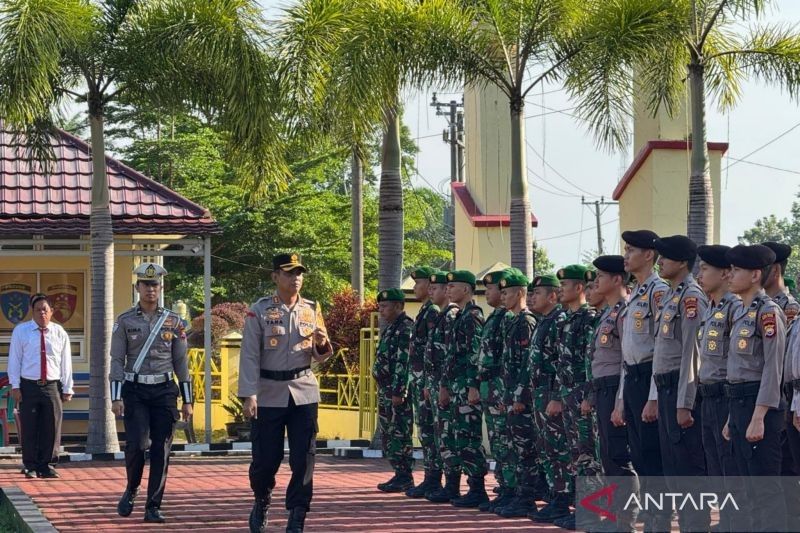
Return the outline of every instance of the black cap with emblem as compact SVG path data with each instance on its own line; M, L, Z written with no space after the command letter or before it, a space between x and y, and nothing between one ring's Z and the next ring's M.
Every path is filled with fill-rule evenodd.
M702 245L697 248L697 253L701 260L711 266L722 269L729 269L731 265L727 259L726 254L731 248L725 245Z
M656 249L662 257L675 261L692 261L697 256L697 246L695 242L688 237L683 235L675 235L656 239L655 244Z
M656 249L655 242L659 237L655 232L648 230L636 230L630 231L631 230L622 232L622 239L629 245L637 248L646 249Z
M775 252L766 246L758 244L754 245L739 245L735 246L728 251L725 256L726 260L733 266L740 268L751 270L758 270L770 266L775 263Z
M789 245L772 241L767 241L760 244L771 249L775 253L776 257L774 263L781 263L787 260L792 253L792 249Z
M299 255L295 253L289 253L285 254L279 254L274 256L273 261L273 271L282 270L286 272L289 272L297 268L301 269L304 273L307 272L307 268L302 263Z

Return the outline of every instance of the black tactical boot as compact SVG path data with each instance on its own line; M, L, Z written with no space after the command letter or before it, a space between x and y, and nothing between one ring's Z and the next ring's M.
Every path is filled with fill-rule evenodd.
M449 474L446 477L446 483L443 488L426 494L426 499L433 503L448 503L452 500L460 497L460 492L461 472Z
M138 489L132 489L128 488L123 494L118 503L117 509L119 516L125 517L129 516L132 512L134 505L135 499L138 493Z
M442 471L426 471L424 479L422 483L407 490L405 495L411 498L423 498L429 492L435 491L442 488L441 481L442 475Z
M569 530L576 530L576 519L575 514L576 513L572 512L564 517L554 520L553 523L556 527L558 527Z
M267 531L268 521L268 517L270 502L270 497L268 496L265 498L256 498L249 517L249 527L250 533L264 533Z
M470 476L468 479L469 491L463 496L451 501L452 505L456 507L469 508L475 508L489 501L489 499L485 489L484 476Z
M529 513L536 511L537 507L532 497L528 496L520 496L518 495L513 498L509 504L495 509L495 513L505 518L512 518L527 517Z
M144 522L160 523L164 523L166 520L158 508L154 507L150 507L145 509Z
M509 504L513 500L514 496L513 490L502 487L495 498L480 505L479 510L483 512L494 512L496 508Z
M555 493L549 504L539 511L528 515L528 518L536 522L543 523L551 523L556 519L565 517L569 515L569 494L564 492Z
M304 528L304 524L307 511L305 508L300 507L296 507L290 511L290 513L286 528L286 533L302 533Z
M378 485L378 489L384 492L392 493L403 492L414 487L414 483L413 478L410 472L397 472L394 477L387 482Z

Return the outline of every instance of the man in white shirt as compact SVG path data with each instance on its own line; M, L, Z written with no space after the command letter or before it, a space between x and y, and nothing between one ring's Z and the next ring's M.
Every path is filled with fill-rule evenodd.
M62 401L70 401L73 395L73 384L70 343L68 335L60 325L51 322L53 310L45 294L37 293L32 296L30 303L33 315L33 320L18 324L13 331L9 351L8 375L12 388L12 396L19 405L20 422L25 434L21 442L25 476L31 478L58 478L58 474L52 466L57 461L57 447L60 439L62 416Z

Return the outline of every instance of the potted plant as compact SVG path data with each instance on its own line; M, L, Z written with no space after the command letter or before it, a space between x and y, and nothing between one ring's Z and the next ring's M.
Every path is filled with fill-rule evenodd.
M233 418L233 421L226 423L226 430L229 437L236 438L240 441L250 441L250 423L244 417L243 405L241 399L233 394L229 394L229 404L222 406Z

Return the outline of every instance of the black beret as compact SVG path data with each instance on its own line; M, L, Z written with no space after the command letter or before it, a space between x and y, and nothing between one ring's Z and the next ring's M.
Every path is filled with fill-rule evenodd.
M780 263L786 261L791 254L792 250L791 246L781 243L771 241L761 243L761 244L771 249L775 253L776 257L774 263Z
M603 255L598 257L593 261L593 265L599 270L614 274L620 273L625 273L623 256L619 255Z
M731 248L725 245L702 245L697 248L697 253L701 260L710 265L717 268L724 269L730 268L731 264L726 258L726 254Z
M656 239L655 246L660 255L668 259L676 261L688 261L695 258L697 254L697 244L685 235L675 235Z
M636 230L634 231L626 231L622 233L622 239L631 246L643 249L656 249L655 242L659 237L655 232L648 230Z
M728 251L725 256L726 260L732 265L736 267L752 270L757 270L771 265L775 263L775 252L766 246L757 244L748 246L744 245L739 245L735 246Z

